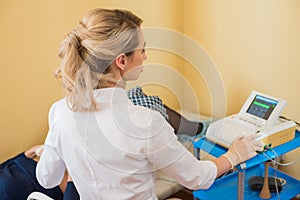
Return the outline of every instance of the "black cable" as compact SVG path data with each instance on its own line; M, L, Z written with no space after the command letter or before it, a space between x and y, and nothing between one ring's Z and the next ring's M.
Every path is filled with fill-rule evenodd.
M296 125L300 127L300 123L291 119L284 116L279 116L279 118L289 121L292 121L296 123Z

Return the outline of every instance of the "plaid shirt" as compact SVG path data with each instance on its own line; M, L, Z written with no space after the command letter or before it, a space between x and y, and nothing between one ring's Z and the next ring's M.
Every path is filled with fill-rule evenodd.
M147 96L147 95L143 93L142 89L140 86L136 86L138 87L133 88L128 91L128 98L132 101L134 105L138 105L149 108L149 109L154 110L160 112L165 119L168 120L168 116L165 108L161 99L157 96Z

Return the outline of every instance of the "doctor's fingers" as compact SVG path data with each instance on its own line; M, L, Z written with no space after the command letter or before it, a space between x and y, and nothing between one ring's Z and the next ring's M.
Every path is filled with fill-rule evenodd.
M251 145L255 150L255 151L259 151L263 150L263 149L265 145L262 141L253 141L252 140Z
M233 142L236 142L241 140L245 138L245 137L244 133L242 133L238 135L234 138Z
M247 140L252 141L261 136L263 135L260 133L254 133L249 135L246 137Z

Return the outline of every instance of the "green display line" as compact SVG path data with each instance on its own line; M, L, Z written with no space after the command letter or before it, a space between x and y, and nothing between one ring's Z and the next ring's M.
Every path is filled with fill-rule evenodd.
M265 108L268 109L269 109L269 106L255 101L254 104Z

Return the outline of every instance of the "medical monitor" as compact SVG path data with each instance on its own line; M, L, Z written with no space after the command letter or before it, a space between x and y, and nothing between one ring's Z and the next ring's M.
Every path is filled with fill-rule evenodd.
M274 125L277 121L282 111L286 104L286 101L281 99L277 98L257 92L258 91L252 91L239 113L239 116L246 119L247 120L258 125L266 126L270 126Z

